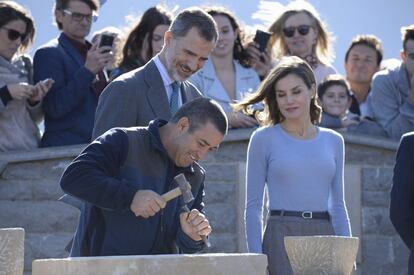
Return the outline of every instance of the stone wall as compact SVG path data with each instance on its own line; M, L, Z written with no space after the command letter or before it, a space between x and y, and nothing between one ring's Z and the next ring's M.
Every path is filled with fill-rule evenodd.
M25 253L25 272L30 273L32 260L43 258L57 258L69 255L64 250L76 227L79 211L55 200L62 195L58 182L65 167L80 151L85 145L39 149L28 152L0 153L0 227L22 227L26 230ZM396 148L398 144L387 140L379 140L348 134L344 136L346 141L346 168L345 173L347 199L354 235L361 237L358 261L358 274L407 274L408 250L396 234L390 222L388 213L389 197ZM246 149L252 129L232 130L218 151L211 154L201 163L207 169L206 186L206 213L212 224L213 232L211 238L212 248L205 252L224 252L233 253L246 251L244 234L243 217L245 194L245 171Z

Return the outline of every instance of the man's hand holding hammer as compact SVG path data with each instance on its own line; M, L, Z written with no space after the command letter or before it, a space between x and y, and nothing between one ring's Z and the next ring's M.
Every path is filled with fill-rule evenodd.
M204 214L200 213L197 209L193 209L189 212L180 214L180 218L181 228L185 234L186 234L191 238L196 241L202 240L202 236L208 236L212 230L210 225Z
M151 190L138 190L135 194L130 207L131 211L138 217L139 216L146 218L153 216L157 213L163 208L165 208L167 201L162 197L158 194Z

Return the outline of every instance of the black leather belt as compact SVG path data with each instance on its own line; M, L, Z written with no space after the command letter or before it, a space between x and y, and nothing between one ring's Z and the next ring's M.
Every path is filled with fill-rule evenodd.
M271 216L286 216L301 217L305 219L321 219L330 220L330 217L328 212L324 212L300 211L295 211L275 210L271 210L270 213Z

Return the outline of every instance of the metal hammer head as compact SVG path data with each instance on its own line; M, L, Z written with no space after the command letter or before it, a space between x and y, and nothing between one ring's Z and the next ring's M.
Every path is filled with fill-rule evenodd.
M181 173L177 175L174 179L181 191L183 198L184 203L186 203L186 204L190 202L195 199L194 198L193 195L191 191L191 186L186 179L183 173Z

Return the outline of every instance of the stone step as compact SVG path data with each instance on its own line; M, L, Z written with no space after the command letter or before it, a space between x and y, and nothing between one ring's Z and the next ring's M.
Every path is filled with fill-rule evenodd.
M19 201L0 201L0 227L21 227L25 229L26 233L60 232L74 232L78 222L79 210L75 208L60 202L50 201L31 202Z

